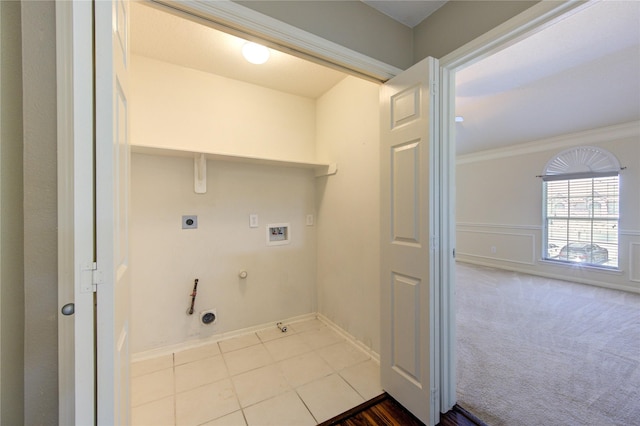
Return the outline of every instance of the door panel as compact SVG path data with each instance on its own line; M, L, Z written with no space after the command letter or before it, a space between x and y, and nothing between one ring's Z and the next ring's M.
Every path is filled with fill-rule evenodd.
M129 53L129 3L123 0L94 2L95 25L96 125L96 182L97 262L101 278L97 290L97 331L98 385L97 390L98 424L130 424L129 345L130 291L129 227L130 183L129 108L127 69Z
M438 391L436 297L437 250L432 250L436 227L437 193L434 187L437 181L436 140L436 115L434 87L436 88L437 60L428 58L386 83L381 90L381 203L382 207L381 280L381 378L383 388L426 424L436 424L439 420L439 411L435 405Z
M421 357L419 341L421 327L419 307L421 281L415 278L393 273L392 284L393 303L391 309L392 324L394 328L392 334L392 355L391 364L396 373L400 374L419 387L421 378L421 366L420 361Z
M403 145L394 146L391 151L392 175L391 199L393 203L392 210L393 241L398 244L420 244L420 211L418 202L420 183L419 179L420 175L420 140L415 140Z
M416 84L416 86L408 88L396 94L392 95L391 106L391 117L392 129L396 129L400 126L419 119L421 110L420 99L420 86Z

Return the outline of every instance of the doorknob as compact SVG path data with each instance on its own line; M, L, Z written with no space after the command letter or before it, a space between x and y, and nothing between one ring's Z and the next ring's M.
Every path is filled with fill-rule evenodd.
M75 311L75 307L74 303L68 303L64 305L61 310L62 314L67 316L72 315L73 315Z

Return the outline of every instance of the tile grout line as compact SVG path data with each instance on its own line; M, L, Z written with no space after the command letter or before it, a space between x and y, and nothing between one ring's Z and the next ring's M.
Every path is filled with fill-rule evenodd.
M294 391L296 395L305 407L311 416L314 420L315 423L318 424L320 423L314 415L302 397L298 392L296 387L296 389L294 389Z
M323 379L334 374L347 385L357 395L364 400L365 398L341 373L348 369L372 360L376 364L375 358L361 348L347 337L316 317L315 321L322 323L322 328L313 327L297 331L292 327L293 333L271 338L261 338L257 331L246 335L254 335L258 342L226 352L222 350L221 341L214 342L219 353L213 356L220 356L227 371L226 376L231 383L235 398L244 420L248 425L245 409L270 399L276 398L291 391L293 391L314 420L317 420L298 391L301 387L318 380ZM288 389L261 401L256 402L246 407L242 407L233 377L248 373L264 367L276 368L287 384ZM307 333L321 330L325 328L335 334L342 340L316 347L303 338L302 342L309 348L302 353L298 353L279 360L274 357L267 347L266 343L274 342L294 336L301 336ZM309 382L294 386L284 373L282 364L287 362L297 357L312 354L322 360L329 368L331 373L314 379ZM232 376L225 356L239 350L245 349L260 345L270 359L265 365L241 372ZM329 363L319 352L336 345L346 343L351 348L366 355L366 359L357 362L351 365L338 369ZM171 357L173 396L173 405L174 411L173 415L174 425L177 425L177 360L176 353L172 352ZM206 421L216 420L234 412L220 416ZM199 360L191 360L195 362Z
M341 375L340 372L337 372L338 376L352 389L356 392L356 394L360 396L363 400L363 401L367 401L367 398L364 397L351 383L351 382ZM369 361L367 360L360 362L348 367L344 368L339 371L343 371L348 368L353 367L360 364Z
M231 384L234 394L237 403L240 411L243 417L245 424L248 425L248 422L243 408L239 399L239 396L228 365L227 361L223 355L222 346L221 348L220 342L217 342L218 349L220 350L220 356L224 363L227 373L228 379ZM234 413L228 413L222 416L218 417L218 419L225 416ZM210 420L216 420L215 418ZM234 351L229 351L232 352Z
M177 394L176 375L175 354L176 353L171 353L172 362L173 384L173 404L174 410L173 415L174 425L177 425Z
M297 332L290 335L279 337L265 341L262 340L259 335L257 336L272 361L268 364L248 371L254 371L259 368L267 367L271 366L277 368L278 372L282 375L289 387L289 389L284 392L279 393L261 401L258 401L246 407L241 407L243 415L245 418L245 422L248 424L245 413L245 409L278 397L292 391L294 392L316 423L318 423L317 420L303 399L299 394L297 390L284 375L280 366L279 365L280 363L302 355L313 353L322 359L322 358L317 352L318 348L309 347L309 350L303 353L294 355L290 357L280 360L276 360L266 346L265 342L277 341L289 337L299 335L304 332ZM332 371L332 373L321 378L327 377L332 374L339 374L334 368L327 364ZM246 371L238 374L244 374Z

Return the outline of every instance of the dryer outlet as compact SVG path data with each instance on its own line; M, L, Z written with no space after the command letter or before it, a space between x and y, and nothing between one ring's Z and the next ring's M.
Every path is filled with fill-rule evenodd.
M201 311L200 314L200 321L202 325L209 325L214 324L216 323L218 318L217 315L216 309L207 309L209 310Z

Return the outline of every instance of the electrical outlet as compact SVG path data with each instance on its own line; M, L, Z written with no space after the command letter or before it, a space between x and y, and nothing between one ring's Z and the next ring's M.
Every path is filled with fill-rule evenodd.
M250 214L249 218L250 220L250 228L254 228L258 227L258 215L256 214Z
M495 254L497 250L495 246L491 246L491 253L494 254Z
M313 226L314 224L314 216L312 214L308 214L306 217L306 225L309 226Z
M197 229L197 216L193 215L184 215L186 216L182 216L182 229Z

